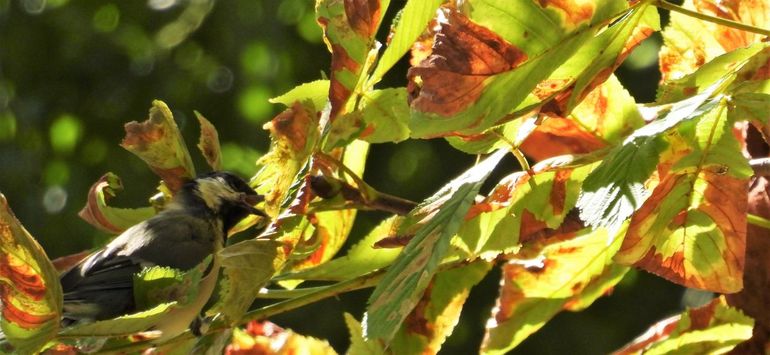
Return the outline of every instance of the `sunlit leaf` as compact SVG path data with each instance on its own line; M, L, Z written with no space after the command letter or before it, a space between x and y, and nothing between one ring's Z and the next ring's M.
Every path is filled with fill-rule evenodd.
M546 245L539 254L524 250L521 255L508 261L503 267L503 272L500 295L492 315L487 324L487 331L480 351L485 354L503 354L516 346L541 327L562 309L580 310L611 289L622 277L628 269L612 263L612 256L619 246L619 239L608 245L611 236L603 229L592 230L587 228L575 233L555 236L544 242Z
M616 256L616 261L641 267L679 284L724 293L738 292L743 286L743 272L746 232L747 190L748 177L754 174L741 154L739 144L731 132L732 125L727 119L724 103L695 122L686 122L676 131L684 137L680 141L674 136L669 137L671 154L663 154L660 171L660 181L650 197L633 216L621 250Z
M388 343L409 313L416 305L436 271L439 264L448 251L451 238L457 231L465 214L472 203L482 183L505 154L505 151L498 151L481 163L468 170L418 206L413 213L418 213L422 210L433 211L424 219L428 220L419 229L370 296L367 320L367 338L381 338Z
M400 218L392 217L382 222L360 241L351 247L346 255L332 260L312 268L281 275L278 279L324 280L342 281L362 275L389 265L400 253L400 248L373 248L374 244L381 239L390 235L393 230L397 228Z
M92 225L100 229L109 233L117 234L136 224L153 216L156 212L153 207L133 208L135 209L113 207L108 205L109 200L117 195L123 188L121 179L115 174L109 172L104 175L95 183L90 188L86 204L79 213L79 216Z
M200 150L210 167L214 170L221 170L222 154L217 130L212 123L207 120L203 115L196 111L195 114L201 127L201 130L199 142L197 146Z
M238 328L234 329L231 342L226 348L224 354L228 355L263 354L267 355L290 354L306 354L310 355L333 354L337 354L334 350L326 341L298 334L290 330L281 328L267 321L261 322L253 321L248 324L246 329L242 330Z
M484 200L473 205L465 217L465 221L458 232L453 244L457 249L467 253L468 257L480 256L486 259L491 259L502 253L509 253L518 250L521 243L538 237L541 232L558 233L560 228L571 229L575 227L574 222L564 220L575 205L582 182L591 170L592 165L587 165L576 168L568 167L550 166L550 162L546 161L533 167L534 176L524 172L514 173L502 179Z
M284 245L277 241L262 239L251 239L225 247L219 254L226 279L220 295L220 301L216 304L215 311L223 313L231 323L237 321L247 311L256 297L257 293L282 266L285 261L286 256L283 250Z
M168 313L176 306L176 302L165 303L160 304L148 310L112 319L88 323L65 329L62 333L63 335L87 337L98 336L125 336L144 331L149 329L156 324L164 317L168 317Z
M521 146L521 150L529 157L538 161L559 155L572 154L583 154L604 148L606 143L581 127L577 122L569 118L555 117L548 117L530 134Z
M397 142L403 141L409 137L408 121L409 117L409 107L407 101L405 88L393 88L381 90L375 90L362 95L360 102L360 109L339 117L331 125L327 140L327 147L342 146L357 138L372 143Z
M265 125L266 129L270 130L271 136L271 150L261 158L257 163L260 169L253 180L258 181L257 192L265 196L265 211L272 216L276 216L280 207L287 196L289 188L295 181L296 175L307 162L319 136L318 125L318 120L314 112L311 112L300 103L294 103L290 108L278 115L270 122Z
M615 231L650 196L645 184L658 164L660 152L664 149L665 143L659 138L663 133L684 121L693 119L701 116L717 106L718 100L708 100L719 83L715 83L709 90L685 100L673 104L665 116L637 130L620 145L613 149L597 168L589 175L583 186L583 190L577 204L580 209L580 218L593 226L603 226Z
M57 273L43 249L21 224L12 212L4 195L0 193L0 311L2 315L0 325L5 336L18 353L33 353L38 351L55 336L58 331L62 308L62 292Z
M329 88L329 80L317 80L312 82L302 84L296 87L280 96L270 99L269 102L274 103L280 103L287 107L291 107L298 101L301 103L310 100L313 104L315 110L318 111L324 108L328 96Z
M409 50L412 45L424 31L432 18L436 15L436 10L445 0L408 0L392 24L387 46L379 60L373 74L371 75L369 85L373 85L380 81L384 74Z
M283 271L296 271L324 264L336 254L346 241L355 220L357 209L350 208L338 210L324 211L310 214L306 217L314 229L305 231L307 237L299 238L293 252L300 255L307 254L307 256L295 257L284 267ZM347 167L353 173L359 176L363 175L369 146L365 141L355 141L339 151L343 155L341 163ZM285 282L281 285L292 288ZM297 286L293 283L292 287Z
M437 273L420 300L407 317L392 341L389 349L395 354L437 354L445 340L452 332L459 319L462 308L470 292L471 288L479 282L491 268L491 262L477 261L466 266Z
M196 174L189 152L170 110L166 104L159 100L155 100L150 110L148 119L141 123L134 121L125 124L126 135L121 142L121 146L138 156L147 163L151 170L157 174L171 191L178 191L186 179L192 179Z
M435 38L431 56L409 71L409 84L412 112L410 127L413 136L422 138L458 134L469 135L479 133L496 124L524 101L537 85L567 60L602 27L613 17L620 14L627 5L623 1L603 0L578 4L567 4L560 2L536 2L526 1L494 2L486 0L467 1L468 16L452 10L446 11Z
M137 309L147 309L155 305L174 301L181 305L187 304L195 298L199 291L199 286L203 274L211 263L211 259L208 258L196 267L186 272L168 267L156 266L146 268L134 275L133 288L133 294Z
M351 315L348 313L344 313L344 319L350 334L350 345L346 353L348 355L381 355L386 353L384 349L375 341L368 341L363 336L362 324Z
M656 102L661 103L667 103L682 100L688 97L701 92L713 84L719 81L740 69L747 64L748 59L758 54L762 57L767 57L761 52L767 49L767 45L763 43L758 43L745 48L740 48L722 55L718 56L698 67L693 72L676 79L672 79L661 83L658 89Z
M345 112L347 101L358 85L365 68L370 64L366 62L370 52L375 46L374 38L389 4L390 0L347 0L343 1L329 0L319 0L316 4L316 14L318 22L324 30L324 39L330 52L332 53L329 98L331 105L330 118L331 122L341 113Z
M770 120L770 94L760 93L738 93L732 97L730 110L728 114L732 121L736 121L749 120L758 122L762 124L768 124L768 120Z
M754 320L744 314L739 310L728 306L723 296L702 307L688 310L680 314L661 321L652 326L649 330L621 349L612 354L616 355L647 354L718 354L727 353L740 343L751 338Z
M724 26L672 11L669 24L663 31L664 44L660 52L660 65L663 81L679 79L693 72L702 65L711 61L719 55L760 42L764 39L761 35ZM726 2L710 0L695 1L687 0L682 4L685 8L709 15L736 21L762 28L770 28L770 8L760 1L738 1Z

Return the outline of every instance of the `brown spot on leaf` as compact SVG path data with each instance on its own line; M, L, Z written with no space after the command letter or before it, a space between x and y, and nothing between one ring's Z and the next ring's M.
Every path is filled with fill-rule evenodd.
M25 263L17 261L14 256L8 254L4 255L0 255L0 278L10 281L16 292L23 294L24 296L36 301L40 301L45 297L46 289L42 279L32 267ZM8 297L18 297L4 292L2 296L3 304L8 304Z
M427 313L430 302L433 284L433 282L431 282L426 289L422 297L418 302L414 309L409 313L404 321L404 324L407 331L411 333L416 333L429 339L433 338L435 331L435 325L429 321Z
M307 136L308 132L315 128L316 121L303 105L296 101L291 107L279 114L264 126L269 129L274 138L283 142L287 142L290 148L295 152L302 152L306 146L308 137Z
M373 37L375 34L379 25L379 20L381 15L380 0L345 0L345 12L349 23L353 30L357 32L364 37Z
M339 72L346 71L353 73L358 73L360 64L350 57L345 48L338 44L332 44L331 76L329 96L331 104L331 120L335 119L339 114L343 112L344 106L351 94L353 88L348 88L339 78Z
M572 169L562 169L556 171L552 188L550 196L550 203L553 209L553 214L558 215L562 213L564 209L564 205L566 201L567 187L567 183L572 173Z
M566 0L538 0L541 7L553 9L559 12L562 17L564 18L565 24L564 28L571 30L588 21L592 18L595 9L595 5L593 1L579 0L580 1Z
M515 68L527 59L527 55L519 49L507 42L494 32L469 20L464 14L448 9L447 22L442 24L435 36L431 55L417 66L410 68L408 73L409 83L407 88L412 107L421 111L434 113L445 116L450 116L464 110L475 102L483 91L485 80L489 77Z
M574 121L569 119L558 117L549 117L540 124L527 138L522 144L521 148L524 153L536 160L540 161L555 156L567 154L579 154L588 153L605 147L605 143L591 133L585 131Z

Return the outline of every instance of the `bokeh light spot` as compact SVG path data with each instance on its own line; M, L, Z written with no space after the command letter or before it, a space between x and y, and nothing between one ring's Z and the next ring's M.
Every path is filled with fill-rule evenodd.
M282 22L289 25L298 23L307 11L309 6L310 2L303 0L283 0L278 8L277 18Z
M116 5L112 4L107 4L99 8L95 13L93 19L93 26L96 31L105 33L114 31L117 27L119 23L120 19L120 11Z
M51 126L50 131L50 142L53 150L59 153L68 153L72 152L81 138L82 134L82 125L79 119L74 116L67 114L58 117Z
M223 156L222 167L225 170L235 172L242 176L253 176L256 172L256 161L260 158L262 154L256 150L249 147L229 142L222 144L221 148L222 156Z
M9 140L13 139L16 135L17 127L17 123L16 118L11 111L6 111L4 112L0 112L0 142Z
M45 10L46 4L46 0L22 0L22 9L29 14L36 15L41 13Z
M159 11L169 9L177 4L177 0L148 0L148 5L151 9Z
M60 186L57 185L47 188L43 196L42 201L44 208L49 214L55 214L61 212L66 205L68 197L67 191Z
M46 185L50 186L61 185L65 185L69 181L70 175L70 169L69 165L65 162L61 160L53 160L47 163L45 170L43 178Z
M232 86L234 78L233 72L225 66L220 66L210 73L209 74L206 83L207 87L213 92L218 93L223 93L229 90Z
M302 19L296 26L298 33L304 40L310 43L321 43L323 38L322 30L316 21L316 19L313 13L310 13L305 16Z
M417 176L417 172L430 174L432 169L426 169L432 160L436 158L436 154L430 144L426 142L414 141L408 141L398 145L395 152L391 157L388 163L389 168L388 173L393 180L397 182L402 183L412 180L419 180L422 178Z
M108 152L108 147L104 140L97 137L93 137L85 141L81 151L81 161L86 164L91 165L99 163L105 160Z
M271 104L267 101L271 96L270 91L265 87L256 85L247 88L242 92L239 98L239 111L246 119L252 122L258 123L266 121L268 119L271 112Z
M274 60L270 51L265 43L256 41L249 44L242 53L240 58L242 67L247 74L253 76L262 78L274 76L276 70L274 65L272 64Z

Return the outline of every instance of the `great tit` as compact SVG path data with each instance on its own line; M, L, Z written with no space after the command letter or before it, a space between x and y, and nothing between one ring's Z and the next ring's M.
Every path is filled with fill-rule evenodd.
M64 294L63 315L63 325L87 321L104 320L139 311L134 302L133 285L134 275L144 268L159 265L186 271L195 267L211 255L215 256L202 278L196 298L185 305L174 309L150 330L162 332L157 341L169 339L185 331L196 318L210 297L215 286L219 269L219 260L215 254L224 246L228 230L250 214L266 217L263 211L253 206L264 199L245 182L229 172L213 172L199 177L184 184L163 211L153 217L126 230L103 248L95 252L61 275L60 280Z

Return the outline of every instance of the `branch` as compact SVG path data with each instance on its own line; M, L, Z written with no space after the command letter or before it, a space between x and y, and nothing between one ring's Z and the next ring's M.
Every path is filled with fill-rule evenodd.
M770 36L770 30L760 28L735 21L701 13L687 9L675 4L670 3L664 0L655 0L651 3L657 7L662 8L706 21L733 28L766 36Z
M770 158L760 158L756 159L750 159L749 164L753 170L755 176L763 176L765 177L770 176Z

